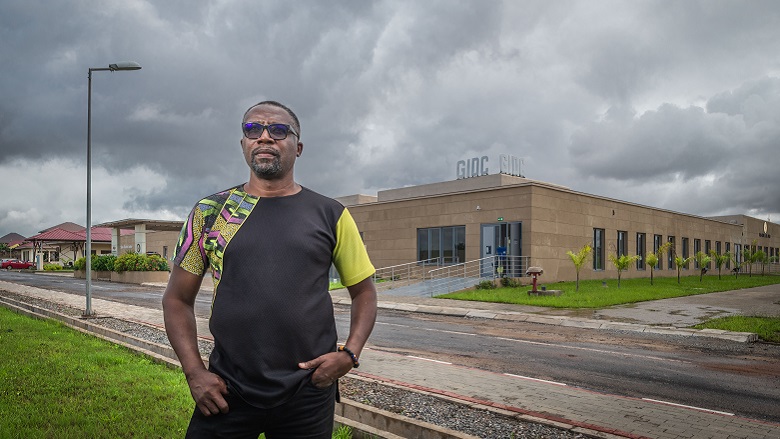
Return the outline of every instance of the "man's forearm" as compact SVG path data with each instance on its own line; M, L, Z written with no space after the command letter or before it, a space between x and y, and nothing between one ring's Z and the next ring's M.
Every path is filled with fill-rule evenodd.
M173 301L164 301L163 306L166 331L171 345L175 352L186 376L200 369L206 369L200 354L197 341L197 326L193 308L184 303Z
M373 329L375 323L377 312L377 301L376 292L373 283L369 281L366 285L361 285L361 288L352 295L350 330L346 345L355 355L359 356Z

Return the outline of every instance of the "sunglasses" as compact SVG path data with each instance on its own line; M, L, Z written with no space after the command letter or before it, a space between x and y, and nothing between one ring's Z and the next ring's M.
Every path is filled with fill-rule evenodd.
M270 137L275 140L282 140L286 138L290 132L297 137L300 137L290 125L282 124L273 124L265 125L254 122L246 122L242 124L242 129L245 137L249 139L257 139L261 137L264 130L267 130Z

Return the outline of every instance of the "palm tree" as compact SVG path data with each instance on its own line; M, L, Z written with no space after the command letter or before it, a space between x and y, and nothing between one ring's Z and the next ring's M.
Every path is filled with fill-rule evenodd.
M711 257L703 252L699 251L694 257L697 263L700 268L700 281L702 283L703 275L707 270L706 266L711 262Z
M590 254L592 250L591 246L586 244L576 254L569 250L567 253L575 266L576 274L576 284L575 291L578 291L579 285L579 276L581 267L583 266L587 258Z
M718 270L718 279L721 280L721 271L722 267L730 258L729 252L722 254L718 254L715 250L711 250L710 254L712 259L715 263Z
M681 271L682 267L688 265L692 258L691 257L687 258L684 258L680 256L676 256L674 259L674 263L677 271L677 276L678 284L680 284L680 279Z
M762 250L757 250L754 254L754 258L756 263L760 263L762 268L761 273L762 277L764 275L765 267L765 265L768 261L768 257L764 251Z
M755 261L755 254L752 250L752 245L746 245L743 250L743 264L747 264L749 271L749 277L752 277L752 266ZM754 244L757 241L753 241Z
M642 256L636 255L632 256L624 255L617 256L613 254L609 254L609 258L618 271L618 288L620 288L621 278L621 272L627 270L629 266L637 261Z
M740 272L743 264L745 262L741 262L739 258L740 254L737 252L734 253L729 255L731 260L734 264L734 268L733 270L737 279Z
M671 246L671 242L666 242L660 246L657 252L649 252L646 256L646 263L650 266L650 270L651 276L650 275L651 285L653 285L653 278L654 268L662 258L663 254L667 252Z

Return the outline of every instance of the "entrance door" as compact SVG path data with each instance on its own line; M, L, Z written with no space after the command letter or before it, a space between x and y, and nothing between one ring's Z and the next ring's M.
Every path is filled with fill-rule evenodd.
M481 265L481 276L486 277L498 276L498 269L499 265L503 267L503 274L509 277L518 277L522 276L522 269L519 256L521 256L521 238L522 222L503 222L492 224L481 224L481 258L495 257L483 261Z

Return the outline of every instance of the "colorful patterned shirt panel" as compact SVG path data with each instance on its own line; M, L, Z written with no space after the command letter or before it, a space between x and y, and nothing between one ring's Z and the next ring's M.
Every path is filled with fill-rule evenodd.
M214 194L199 201L192 210L181 231L175 252L173 263L189 272L202 277L209 267L212 271L215 291L219 283L223 269L224 252L228 244L256 204L258 199L242 191L240 185L230 189Z

